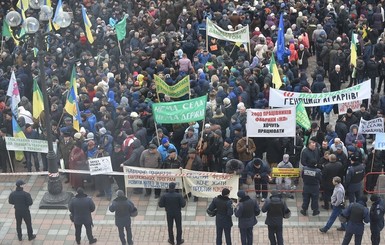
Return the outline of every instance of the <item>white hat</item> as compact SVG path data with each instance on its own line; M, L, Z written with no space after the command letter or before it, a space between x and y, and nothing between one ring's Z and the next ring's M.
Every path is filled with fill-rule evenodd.
M131 112L130 115L130 117L135 118L139 117L138 113L136 112Z
M74 139L78 139L77 140L81 139L81 135L82 136L80 132L78 132L74 134Z
M229 105L231 102L229 98L224 98L223 101L224 105Z
M106 134L107 130L103 127L99 129L99 133L102 135Z
M79 132L82 133L86 133L86 131L84 127L81 127Z
M94 134L91 132L90 131L87 135L87 140L93 140L94 138Z

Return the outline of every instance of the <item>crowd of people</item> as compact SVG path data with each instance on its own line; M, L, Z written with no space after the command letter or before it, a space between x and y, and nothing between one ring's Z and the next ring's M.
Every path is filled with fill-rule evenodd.
M55 31L56 38L46 39L47 51L44 55L45 74L50 108L46 108L52 118L51 125L54 137L58 144L58 157L67 169L87 170L87 159L110 156L114 171L122 171L123 165L151 168L181 168L203 171L235 173L241 176L239 183L254 182L257 197L267 198L268 183L274 181L287 192L291 188L290 179L270 179L271 167L303 167L304 197L301 213L305 216L311 199L313 215L319 215L318 196L323 189L324 209L329 209L334 187L332 180L337 174L345 186L350 203L361 198L362 183L365 173L384 171L385 152L367 146L372 137L357 132L361 117L366 120L385 116L385 88L382 84L385 79L384 1L343 1L339 0L289 1L169 0L165 1L63 0L63 10L73 13L72 25ZM283 14L285 51L283 61L278 61L278 70L282 83L281 90L308 93L319 93L339 90L349 82L348 87L371 80L372 99L363 102L359 111L349 109L334 122L331 115L339 113L337 105L321 106L307 109L309 118L314 121L309 131L298 127L296 138L246 138L246 108L269 109L269 89L274 87L269 69L270 58L276 54L279 18ZM21 99L18 110L18 122L28 139L46 139L45 123L32 117L32 87L39 74L38 61L34 54L35 40L26 34L17 45L13 38L2 38L0 64L0 154L2 172L7 172L10 163L3 136L13 135L10 101L6 94L12 71L15 72ZM165 124L158 124L154 119L151 104L193 98L208 94L205 125L200 122ZM98 175L93 179L76 174L68 174L66 181L74 188L82 187L87 181L94 182L100 197L112 198L111 184L115 181L120 190L124 190L123 176ZM206 35L206 18L226 31L234 31L248 25L250 33L250 45L236 44ZM180 98L171 98L167 95L157 93L153 75L158 75L169 85L174 85L188 74L190 79L190 94ZM73 127L73 118L64 109L70 87L70 79L73 66L76 71L77 98L81 115L80 129L77 133ZM44 153L42 169L36 153L25 152L25 166L28 171L48 170ZM81 12L81 3L86 8L94 41L90 43L86 33ZM118 41L114 26L127 17L126 37ZM18 11L15 1L2 2L1 14L3 22L8 11L14 9ZM368 175L365 191L369 193L375 190L378 174ZM352 64L350 59L352 36L357 47L357 60ZM31 8L25 11L26 18L36 14ZM160 197L161 190L155 190L155 198ZM141 194L143 189L135 189L134 193ZM151 189L147 189L145 195L151 195ZM53 9L58 4L52 0Z

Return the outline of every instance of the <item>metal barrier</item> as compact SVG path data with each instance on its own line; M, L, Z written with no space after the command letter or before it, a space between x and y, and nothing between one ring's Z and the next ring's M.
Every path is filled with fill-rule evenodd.
M385 172L368 172L370 173L366 173L364 177L364 192L365 192L369 194L384 194L385 192L385 184L383 190L380 189L380 180L383 178L385 178ZM370 175L378 175L378 180L377 178L375 188L378 190L375 190L371 191L367 189L367 177Z

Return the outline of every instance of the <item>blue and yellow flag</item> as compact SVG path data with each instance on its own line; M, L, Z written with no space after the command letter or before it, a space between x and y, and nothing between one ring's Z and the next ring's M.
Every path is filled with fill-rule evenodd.
M25 139L26 137L24 133L21 129L16 120L14 116L12 116L12 121L13 133L13 137L17 138L21 138ZM24 157L24 153L21 151L15 151L15 159L18 161L22 161Z
M87 15L87 13L85 8L82 4L82 14L85 28L86 36L90 44L91 42L91 45L94 41L94 38L93 38L91 30L92 24L89 19Z
M69 115L73 116L73 128L79 132L80 130L80 123L81 121L80 112L77 101L74 89L74 87L71 87L69 93L69 97L68 95L67 101L64 108Z

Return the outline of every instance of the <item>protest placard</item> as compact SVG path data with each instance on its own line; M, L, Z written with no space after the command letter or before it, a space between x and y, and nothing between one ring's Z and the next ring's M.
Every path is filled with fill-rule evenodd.
M30 139L24 138L9 137L5 137L6 145L6 149L9 151L22 151L33 152L48 153L48 142L45 140ZM53 144L54 148L55 153L56 151L57 145L55 141Z
M376 118L368 121L361 118L358 130L358 133L365 134L370 134L383 133L384 131L384 120L381 116L381 118Z
M234 31L227 31L215 24L208 18L206 19L207 31L207 35L221 40L225 40L238 43L250 42L249 30L248 26L243 27L238 30Z
M300 169L298 168L279 168L274 167L272 170L271 177L275 178L276 177L286 177L293 178L300 177Z
M360 110L360 106L362 103L362 101L361 100L357 100L355 101L354 101L343 103L338 104L338 114L341 115L346 114L347 110L350 108L351 108L353 112L358 111Z
M156 91L158 94L161 93L165 94L172 98L178 98L184 96L185 94L189 94L190 90L190 81L189 76L186 76L180 81L176 84L172 86L170 86L165 82L157 75L154 75L154 79L156 87Z
M247 109L247 118L246 129L247 137L294 137L296 128L296 110L295 106L290 108L270 109Z
M138 167L124 166L125 179L125 183L126 187L141 188L147 188L168 189L169 182L176 182L176 189L182 189L182 180L181 171L178 169L162 169L142 168Z
M376 133L375 141L374 144L374 148L377 150L385 150L385 133Z
M207 96L202 96L197 98L193 99L175 102L153 103L152 106L155 121L158 123L172 123L170 124L179 123L185 123L202 120L205 118L206 106Z
M192 195L199 197L209 198L213 198L221 194L222 188L228 188L230 191L230 198L238 199L237 194L239 182L239 175L234 175L230 174L195 171L184 169L182 171L184 179L184 184L186 192L187 193L191 192Z
M303 101L305 107L310 107L333 104L345 103L347 102L358 101L371 98L371 88L370 79L360 84L344 89L336 91L331 92L317 93L302 93L285 91L272 88L270 88L269 101L269 106L276 107L288 107L295 106L301 101Z
M108 157L105 157L90 159L88 161L90 171L90 175L108 174L109 173L113 172L110 156L106 156Z

